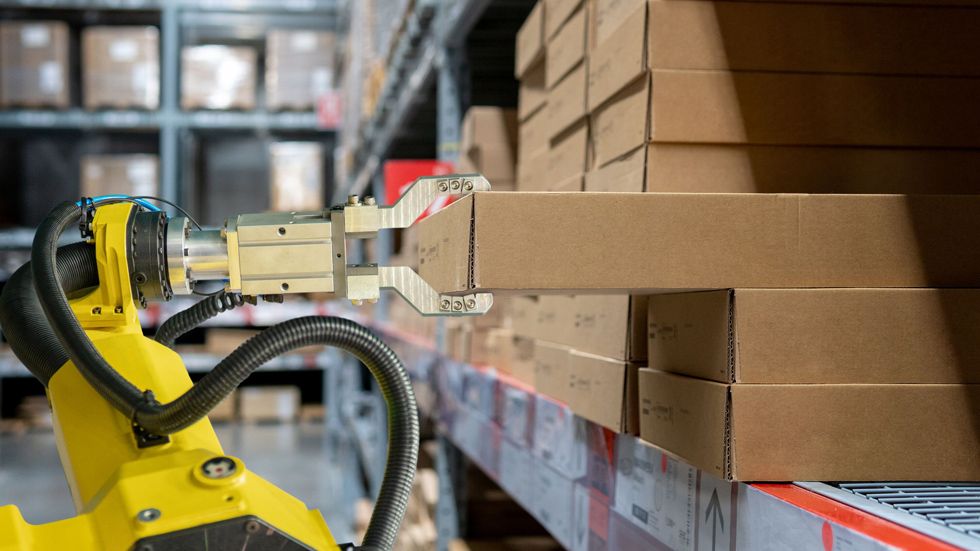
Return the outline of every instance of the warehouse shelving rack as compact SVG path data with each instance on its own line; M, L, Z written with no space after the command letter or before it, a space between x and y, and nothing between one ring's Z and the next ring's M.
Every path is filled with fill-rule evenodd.
M23 10L33 17L43 18L45 12L58 13L71 10L116 12L116 19L126 19L117 12L158 13L160 34L160 108L154 111L126 110L89 111L77 108L67 110L23 109L0 111L0 130L40 132L69 130L119 132L159 133L160 196L171 201L186 202L194 192L191 174L183 168L189 155L189 144L195 131L220 132L224 131L283 132L320 137L334 134L334 129L319 127L314 112L268 112L260 107L250 112L216 111L182 111L180 107L180 50L188 40L215 38L235 40L260 38L268 28L292 28L337 30L342 17L341 0L0 0L0 9L11 11ZM23 232L0 230L0 248L24 248Z

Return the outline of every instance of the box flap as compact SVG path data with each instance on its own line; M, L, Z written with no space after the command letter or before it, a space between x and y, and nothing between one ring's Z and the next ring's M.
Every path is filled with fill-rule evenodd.
M640 432L641 438L677 456L687 463L722 479L729 478L728 430L729 424L729 385L655 371L645 368L639 370L640 410Z

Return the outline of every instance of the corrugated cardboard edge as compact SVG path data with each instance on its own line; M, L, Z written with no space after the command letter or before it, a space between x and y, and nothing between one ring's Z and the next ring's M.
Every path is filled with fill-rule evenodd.
M729 383L735 383L738 379L740 375L740 367L738 351L737 313L735 301L736 297L735 290L731 288L728 292L729 299L728 302L728 342L729 364Z
M735 448L733 440L732 417L733 419L732 410L733 402L731 385L726 385L725 423L724 432L723 457L724 457L724 473L726 480L734 480L735 470Z
M467 280L467 289L471 289L475 288L475 261L476 253L475 249L476 243L475 235L476 229L476 198L471 195L470 208L470 221L468 246L469 252L468 257Z

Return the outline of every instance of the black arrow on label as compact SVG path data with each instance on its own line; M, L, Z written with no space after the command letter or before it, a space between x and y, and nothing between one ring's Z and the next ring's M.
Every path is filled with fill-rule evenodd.
M717 526L715 520L717 520L717 524L720 524L722 532L724 532L724 520L719 498L717 493L717 489L713 489L713 492L706 510L706 514L705 521L710 520L714 512L714 519L711 520L712 532L712 551L715 551Z

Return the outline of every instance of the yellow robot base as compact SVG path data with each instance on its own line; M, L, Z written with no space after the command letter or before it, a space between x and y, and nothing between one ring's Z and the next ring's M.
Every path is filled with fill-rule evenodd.
M51 378L48 389L58 449L78 516L40 526L26 523L15 505L0 507L0 551L109 551L334 550L339 548L319 512L308 510L304 504L248 470L240 460L225 456L210 423L206 418L156 444L140 447L131 420L103 400L70 361ZM94 224L100 276L100 288L71 302L84 328L106 360L123 376L139 388L152 390L159 401L170 402L191 387L192 382L177 353L143 336L125 273L125 220L130 216L132 205L113 205L99 209Z

